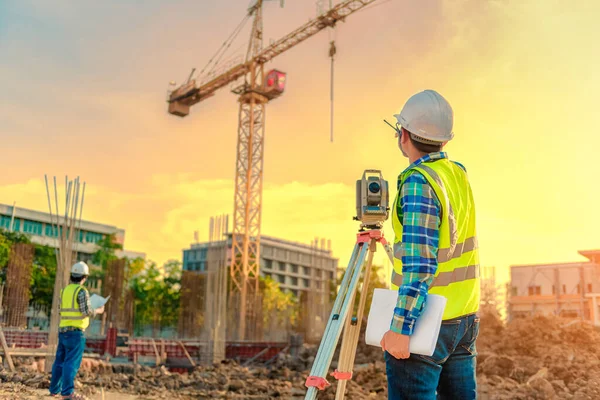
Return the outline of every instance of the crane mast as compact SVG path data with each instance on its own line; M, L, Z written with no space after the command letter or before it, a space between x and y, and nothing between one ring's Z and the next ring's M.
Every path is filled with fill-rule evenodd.
M277 71L272 71L275 81L279 80L280 85L270 86L265 85L264 64L324 29L331 27L348 16L377 0L345 0L267 47L263 49L263 34L262 13L264 0L259 0L247 11L254 16L251 34L245 61L210 80L200 85L192 78L169 94L169 113L183 118L189 114L190 107L214 95L217 90L245 76L244 83L232 91L239 96L238 130L231 262L230 266L229 309L237 310L235 317L235 324L227 324L230 331L237 340L256 340L259 332L248 328L260 325L257 300L260 265L260 237L263 175L265 107L268 102L282 94L285 76ZM268 79L270 85L273 79Z

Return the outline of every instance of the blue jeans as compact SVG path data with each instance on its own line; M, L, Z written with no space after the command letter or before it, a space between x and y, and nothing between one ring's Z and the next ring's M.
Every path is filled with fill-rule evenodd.
M429 400L444 399L469 400L477 398L476 375L476 340L479 333L479 318L475 314L443 322L434 354L430 357L412 354L408 359L396 359L385 351L386 370L388 382L388 399L393 400Z
M81 363L86 341L83 331L76 330L62 333L59 333L57 350L55 360L52 369L52 376L50 384L50 394L56 394L60 392L63 396L71 395L74 390L74 380Z

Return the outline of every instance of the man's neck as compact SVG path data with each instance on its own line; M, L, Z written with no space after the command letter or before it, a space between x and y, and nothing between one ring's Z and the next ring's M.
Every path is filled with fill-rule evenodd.
M411 165L421 158L427 154L428 153L415 152L409 155L409 162Z

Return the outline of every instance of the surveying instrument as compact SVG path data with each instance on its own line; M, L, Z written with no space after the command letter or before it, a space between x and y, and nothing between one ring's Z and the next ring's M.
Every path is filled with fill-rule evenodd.
M356 182L356 208L357 214L353 219L361 222L355 246L347 268L344 275L310 373L305 385L308 389L304 400L317 398L318 390L323 390L330 385L326 377L342 332L344 333L337 369L331 374L338 382L336 393L336 400L344 399L345 394L346 382L352 378L352 373L368 289L372 262L378 242L382 244L393 264L393 253L383 234L382 228L389 215L389 196L388 185L379 170L365 170L361 179ZM355 302L355 296L363 269L364 273L361 294L357 309Z

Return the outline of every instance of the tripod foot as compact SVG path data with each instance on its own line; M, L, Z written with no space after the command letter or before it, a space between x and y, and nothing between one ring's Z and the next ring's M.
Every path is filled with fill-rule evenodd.
M317 376L309 376L306 381L305 385L307 388L314 387L315 387L320 390L324 390L326 387L330 386L330 384L325 378Z
M351 380L352 378L353 373L351 372L341 372L336 369L335 372L331 373L331 374L335 379L340 380Z

